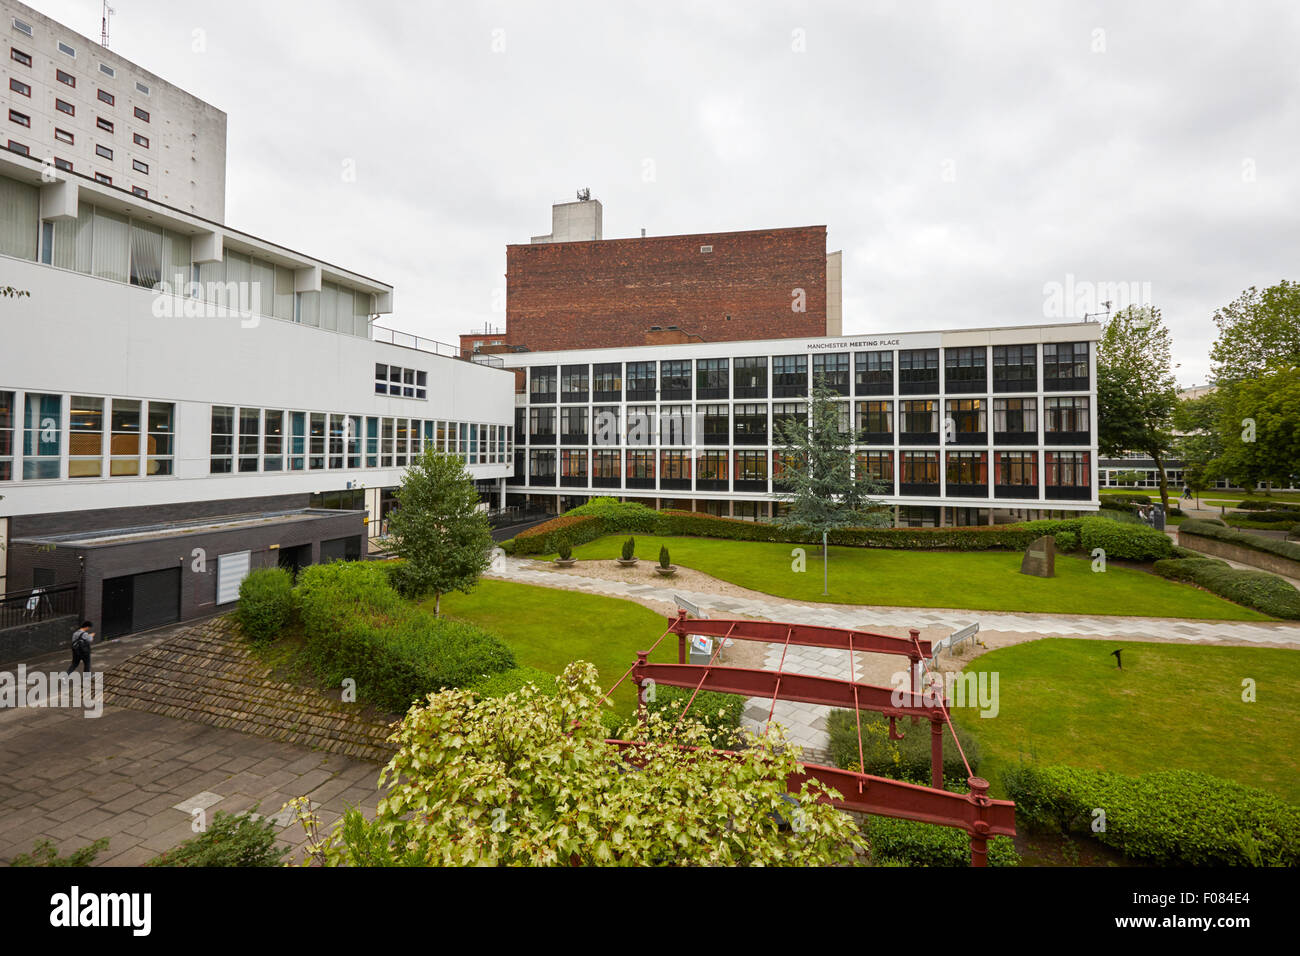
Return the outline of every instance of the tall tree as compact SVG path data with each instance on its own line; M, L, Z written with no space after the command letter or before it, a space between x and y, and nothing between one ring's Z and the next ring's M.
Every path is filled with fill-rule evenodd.
M812 391L809 417L805 420L792 418L780 420L773 434L782 462L781 474L773 479L777 497L789 504L789 511L777 519L779 524L809 529L822 536L824 571L827 558L826 535L831 529L850 526L865 527L886 525L889 520L881 510L882 502L872 496L885 493L884 485L856 464L853 448L857 435L851 427L843 427L848 407L819 377Z
M1212 467L1219 475L1248 490L1260 483L1289 484L1300 476L1300 365L1275 368L1266 374L1234 382L1220 398L1216 430L1223 452Z
M458 457L437 452L429 445L403 475L402 484L396 493L397 507L389 518L389 531L395 540L394 553L405 561L396 582L400 590L409 595L434 594L436 614L440 612L440 595L455 590L469 592L488 567L493 543L488 518L478 509L479 499L473 480Z
M1215 480L1224 476L1218 473L1218 461L1223 453L1223 442L1217 428L1221 395L1217 389L1197 398L1181 400L1173 411L1173 424L1175 431L1173 446L1174 455L1183 463L1183 482L1197 495L1209 488Z
M1128 307L1114 314L1104 326L1097 353L1097 371L1099 433L1098 442L1101 455L1117 456L1125 452L1142 452L1151 458L1156 468L1163 507L1169 509L1168 483L1164 463L1173 442L1172 416L1178 400L1171 356L1171 337L1158 309L1146 305Z
M1300 282L1282 281L1261 291L1252 286L1231 303L1215 312L1214 320L1220 334L1210 353L1213 366L1212 376L1216 382L1231 382L1262 375L1271 367L1300 366Z

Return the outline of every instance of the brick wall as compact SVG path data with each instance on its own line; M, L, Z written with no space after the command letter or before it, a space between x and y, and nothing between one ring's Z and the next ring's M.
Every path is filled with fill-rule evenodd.
M826 335L826 226L757 231L546 244L507 246L507 323L509 343L535 351L642 345L651 326L678 326L683 332L710 342ZM794 311L794 289L803 289L804 311ZM701 253L701 246L712 246L712 252Z

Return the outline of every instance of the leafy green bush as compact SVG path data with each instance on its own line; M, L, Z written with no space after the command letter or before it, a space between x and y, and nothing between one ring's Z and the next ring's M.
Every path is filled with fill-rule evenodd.
M105 837L96 840L90 844L79 848L65 857L60 857L54 842L44 839L36 841L31 854L18 854L8 864L13 867L83 867L90 866L98 855L109 847L109 838Z
M1242 514L1228 514L1224 520L1228 527L1264 530L1285 530L1296 521L1297 513L1293 512L1279 511L1270 512L1261 511Z
M504 697L530 683L536 686L541 693L551 695L556 694L556 675L529 666L520 666L493 674L486 675L468 684L467 688L485 697Z
M1080 541L1078 533L1071 531L1062 531L1054 535L1055 548L1059 552L1072 552L1079 548Z
M1057 520L1047 519L1028 522L1020 526L1037 535L1054 535L1064 532L1078 533L1080 547L1087 553L1102 547L1109 559L1120 559L1144 562L1170 557L1174 544L1166 534L1143 524L1120 523L1101 517Z
M1104 492L1099 496L1103 507L1106 507L1107 503L1130 505L1149 505L1153 503L1152 497L1148 494L1132 492L1126 492L1116 493Z
M1217 558L1196 557L1161 560L1154 563L1153 570L1163 577L1195 584L1219 596L1276 618L1300 621L1300 592L1283 578L1264 571L1238 569Z
M552 553L547 550L547 541L558 532L562 531L570 544L575 546L597 539L605 534L603 521L597 517L566 514L534 526L516 535L507 553L523 556Z
M340 562L303 569L298 587L301 616L306 636L305 657L325 682L336 687L346 678L355 679L360 700L396 712L404 712L414 700L447 687L461 687L485 675L506 670L516 665L512 651L495 636L475 626L438 617L404 600L390 585L385 571L372 563Z
M572 555L572 546L567 536L560 534L547 539L545 547L548 553L555 553L562 560L570 560Z
M928 867L965 867L971 865L970 836L960 829L907 820L872 815L867 817L864 829L870 845L873 865L898 865ZM987 841L988 865L993 866L1018 866L1021 860L1010 837L998 836Z
M1168 866L1295 866L1300 863L1300 809L1269 793L1201 773L1181 770L1159 771L1135 777L1109 772L1061 766L1044 767L1024 766L1008 769L1002 776L1008 796L1015 801L1018 824L1027 829L1089 836L1139 862ZM1096 809L1105 811L1105 830L1093 831Z
M1230 528L1223 527L1206 520L1190 519L1180 526L1180 536L1185 533L1233 544L1249 549L1282 557L1291 560L1300 561L1300 544L1275 538L1250 534Z
M235 611L235 618L244 635L254 642L270 642L292 621L294 609L293 579L289 571L278 566L252 570L239 586L239 603Z
M907 720L898 721L897 727L904 735L903 740L890 740L888 718L878 712L861 712L863 768L859 769L859 758L857 725L852 711L832 710L827 721L832 759L839 768L929 785L931 778L931 727L924 721L914 726ZM945 782L963 787L969 775L950 733L946 728L943 737L943 770ZM957 727L957 733L973 771L977 771L981 760L981 751L977 739L965 728Z
M631 561L635 556L635 538L629 537L623 544L621 548L621 556L623 561Z
M1300 502L1287 501L1268 498L1243 498L1237 507L1243 510L1274 511L1281 511L1300 512Z
M686 719L695 719L709 729L712 746L722 749L734 749L736 731L740 726L746 700L743 696L702 690L697 693L690 689L662 685L655 687L654 700L647 702L647 710L652 713L660 713L667 719L676 719L690 701ZM694 692L694 701L690 702Z
M625 532L652 533L657 525L658 512L642 504L633 502L620 502L612 497L595 497L584 504L568 511L566 515L584 517L594 517L600 520L605 534Z
M288 851L288 847L277 847L275 826L266 817L255 820L249 815L233 815L218 810L206 830L147 862L147 866L168 867L280 867L282 858Z

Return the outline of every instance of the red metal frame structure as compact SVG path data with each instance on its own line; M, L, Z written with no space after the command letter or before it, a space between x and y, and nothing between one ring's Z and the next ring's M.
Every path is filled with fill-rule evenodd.
M850 709L857 717L862 709L878 712L890 718L890 736L897 740L896 722L899 717L930 720L932 778L930 787L804 762L800 773L792 774L787 783L792 792L798 792L805 778L814 778L843 795L833 805L844 809L961 828L970 835L972 866L987 866L987 840L990 836L1015 834L1014 803L988 798L988 782L973 775L967 762L969 794L952 793L943 789L942 744L944 725L952 726L947 701L940 695L917 692L918 663L931 656L931 646L912 628L909 639L849 629L751 620L690 619L684 611L669 619L668 632L678 635L678 664L653 664L647 661L649 651L638 652L638 659L629 672L639 691L648 682L691 689L770 698L774 709L776 700L804 702ZM718 650L709 664L688 664L688 641L691 636L713 637L719 651L724 640L748 640L797 646L839 649L849 651L849 680L784 672L776 671L715 665ZM885 653L908 657L911 665L912 689L907 691L856 682L853 667L853 652ZM635 746L628 741L609 741L620 747Z

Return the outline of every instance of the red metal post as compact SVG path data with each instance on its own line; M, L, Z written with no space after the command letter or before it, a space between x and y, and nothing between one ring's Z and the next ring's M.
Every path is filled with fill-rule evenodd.
M913 649L908 655L909 661L909 673L910 687L914 695L920 691L919 682L919 670L920 657L915 648L921 632L913 627L909 632ZM918 718L914 715L911 722L915 726L918 722Z
M632 675L633 681L637 688L637 710L639 723L645 724L647 720L643 682L643 670L647 663L648 651L638 651L636 664L633 669Z
M971 850L971 866L976 867L987 867L987 840L991 827L987 819L988 809L992 803L987 794L989 783L982 778L970 777L968 781L970 792L969 797L974 808L976 817L972 824L972 831L970 836Z
M678 614L678 623L675 628L678 634L678 664L688 664L688 646L689 638L688 633L685 628L687 613L684 609L679 609Z
M932 787L943 790L943 739L944 723L942 713L931 718L932 734L931 752L932 770Z

